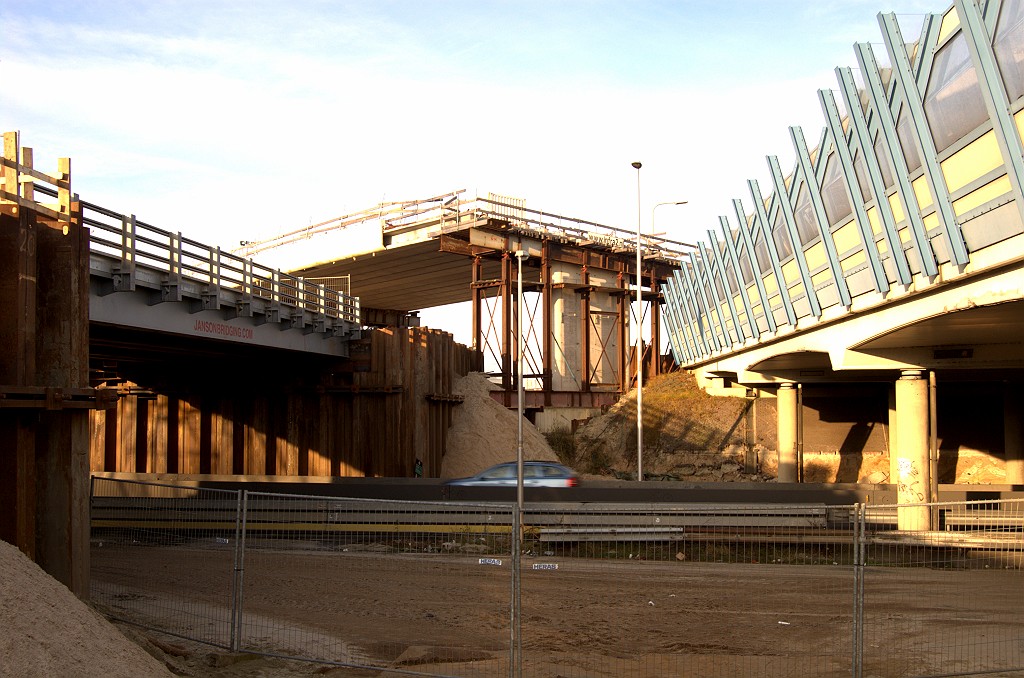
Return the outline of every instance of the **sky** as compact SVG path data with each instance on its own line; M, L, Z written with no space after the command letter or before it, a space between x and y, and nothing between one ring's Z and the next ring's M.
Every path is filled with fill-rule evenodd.
M528 208L628 229L640 227L686 243L705 239L737 197L750 204L745 181L755 179L770 194L767 155L776 155L787 173L795 162L788 127L800 126L813 146L825 125L816 90L836 87L835 66L855 66L854 42L882 43L876 14L895 11L909 41L924 12L944 12L949 2L921 0L614 0L360 0L47 0L0 0L0 131L21 131L21 144L34 148L36 168L54 172L57 157L71 157L73 190L83 199L225 250L374 206L383 201L412 200L464 189L468 197L493 193L524 199ZM656 203L684 201L686 205L651 210Z

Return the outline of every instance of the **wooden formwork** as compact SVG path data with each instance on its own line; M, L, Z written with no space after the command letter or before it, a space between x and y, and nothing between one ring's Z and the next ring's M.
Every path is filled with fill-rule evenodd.
M449 333L421 328L388 328L370 331L364 339L351 347L352 360L327 362L279 352L274 355L274 375L226 384L216 378L196 379L173 363L149 383L129 380L121 383L117 410L93 413L90 466L94 472L345 477L438 477L453 409L462 399L452 391L454 379L480 368L479 353L455 342Z
M114 404L88 385L88 317L89 299L88 234L82 224L76 198L70 191L70 159L63 158L55 175L34 170L31 149L20 147L18 133L5 132L0 195L0 304L5 318L0 324L0 538L15 545L76 594L84 598L88 591L88 501L89 495L87 410ZM58 194L57 204L41 204L35 199L36 184L47 185Z

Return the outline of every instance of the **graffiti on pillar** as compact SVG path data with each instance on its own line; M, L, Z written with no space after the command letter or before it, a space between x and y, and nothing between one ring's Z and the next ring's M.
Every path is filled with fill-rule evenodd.
M911 501L922 502L926 499L923 490L919 470L913 460L902 458L897 460L898 468L898 493L900 497L908 497Z

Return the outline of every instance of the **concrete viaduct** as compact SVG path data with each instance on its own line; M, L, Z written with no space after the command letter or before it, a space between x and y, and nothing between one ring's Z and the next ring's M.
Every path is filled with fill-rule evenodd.
M713 389L777 396L780 482L799 480L801 391L816 385L881 383L889 412L891 482L897 485L901 504L934 500L940 456L958 452L950 440L943 447L943 429L971 427L968 412L998 413L973 425L1000 423L1008 483L1024 485L1024 396L1024 212L1022 131L1024 127L1024 9L1021 2L982 3L960 0L943 14L926 15L918 37L904 35L894 14L878 15L886 53L884 63L867 42L854 45L860 83L851 68L836 68L838 89L817 92L827 124L816 148L809 148L801 128L790 128L796 162L785 176L775 155L767 158L772 183L767 196L755 180L748 182L749 203L738 200L665 286L663 311L670 328L670 343L675 359ZM900 511L900 529L927 529L929 509L919 506ZM966 408L955 392L971 388L983 402Z

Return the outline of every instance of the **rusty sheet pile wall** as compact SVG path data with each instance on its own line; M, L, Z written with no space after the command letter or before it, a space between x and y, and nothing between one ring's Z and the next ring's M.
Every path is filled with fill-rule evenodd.
M93 472L273 476L410 477L420 468L424 477L439 475L452 408L462 400L451 391L453 380L479 368L479 353L455 342L450 334L423 328L392 328L370 331L362 342L353 345L351 361L315 360L277 351L262 369L249 365L248 377L231 369L231 357L226 355L205 364L206 379L192 378L182 364L172 363L160 374L144 379L125 370L116 410L92 413L91 422L91 468ZM218 368L225 375L221 380L208 372Z

